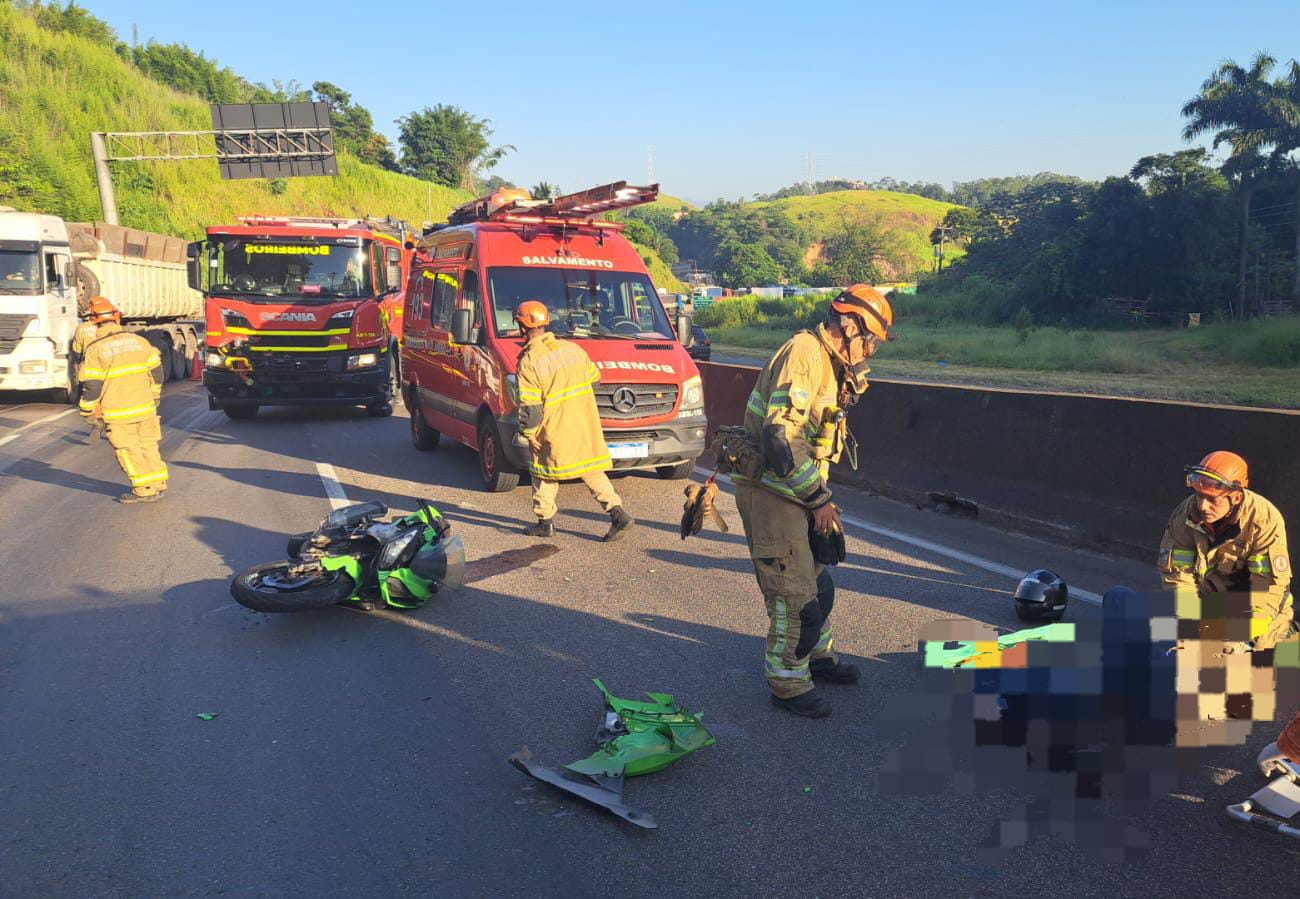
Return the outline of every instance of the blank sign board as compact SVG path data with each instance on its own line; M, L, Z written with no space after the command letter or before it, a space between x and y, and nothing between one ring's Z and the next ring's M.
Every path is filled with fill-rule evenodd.
M337 175L337 165L327 103L296 103L225 104L211 105L211 112L221 177L227 179L276 178Z

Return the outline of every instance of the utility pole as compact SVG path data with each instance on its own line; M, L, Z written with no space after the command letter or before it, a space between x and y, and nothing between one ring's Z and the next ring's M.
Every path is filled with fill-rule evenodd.
M814 162L814 153L810 149L808 157L808 170L807 174L808 194L813 196L816 192L815 187Z
M945 224L940 224L937 229L939 233L939 241L937 248L938 271L941 272L943 267L944 253L947 236L952 227Z

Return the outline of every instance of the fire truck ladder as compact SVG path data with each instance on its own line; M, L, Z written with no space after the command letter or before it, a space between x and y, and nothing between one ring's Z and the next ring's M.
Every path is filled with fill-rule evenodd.
M588 220L607 212L653 202L659 194L659 185L641 186L628 186L625 180L546 200L534 200L495 194L479 198L455 208L449 216L448 223L454 225L480 221L512 221L528 223L546 223L552 219L563 224L572 220Z

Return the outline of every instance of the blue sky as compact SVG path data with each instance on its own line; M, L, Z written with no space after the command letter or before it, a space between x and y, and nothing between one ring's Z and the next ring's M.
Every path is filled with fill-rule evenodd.
M1245 62L1261 48L1284 60L1300 56L1300 16L1292 2L899 3L542 3L456 3L260 2L176 3L172 0L81 0L129 41L137 24L141 41L184 42L254 81L333 81L373 112L378 129L395 139L394 118L427 105L453 103L493 122L495 141L517 147L495 171L526 186L545 179L571 191L609 180L644 181L651 146L655 176L666 192L698 202L762 193L805 178L812 152L816 177L951 181L1051 170L1093 179L1124 172L1142 155L1182 148L1180 108L1223 57Z

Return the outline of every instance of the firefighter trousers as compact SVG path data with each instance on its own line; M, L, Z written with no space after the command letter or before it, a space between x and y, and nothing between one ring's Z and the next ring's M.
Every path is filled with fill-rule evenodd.
M764 661L765 675L772 693L779 698L792 698L813 690L809 663L820 658L836 662L830 617L835 589L828 570L814 560L808 539L808 512L803 506L758 487L736 482L736 504L742 520L758 584L763 596L769 621Z
M557 513L556 500L559 487L559 481L542 478L532 473L533 493L533 510L538 519L549 520ZM604 510L608 512L622 503L605 471L592 471L579 476L582 481Z
M156 414L137 422L106 422L106 436L115 453L120 466L130 481L134 494L141 496L151 495L166 489L168 470L160 455L161 428L160 419Z

